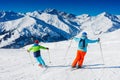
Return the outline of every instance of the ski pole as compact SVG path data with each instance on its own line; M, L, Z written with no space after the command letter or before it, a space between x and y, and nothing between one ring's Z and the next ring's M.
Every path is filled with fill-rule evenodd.
M71 46L72 41L71 39L70 44L67 49L65 57L66 57Z
M103 65L104 63L104 59L103 52L101 44L101 42L99 42L100 50L100 52L102 57Z
M34 75L34 78L32 79L37 80L38 78L38 77L35 70L35 68L36 70L35 65L33 61L29 51L28 50L29 57L31 62L33 66L32 72L36 74L32 74Z
M49 63L51 63L50 53L48 49L49 59Z
M34 63L30 54L29 52L29 57L33 66L34 66Z
M72 42L72 40L71 40L66 52L65 57L64 55L65 64L66 62L66 57L71 46Z

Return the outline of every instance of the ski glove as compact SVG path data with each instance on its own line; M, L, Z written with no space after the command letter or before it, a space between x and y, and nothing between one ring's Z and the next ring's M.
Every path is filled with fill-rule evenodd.
M100 42L100 38L98 38L98 42Z
M49 50L49 48L45 48L48 50Z
M28 49L27 52L30 52Z

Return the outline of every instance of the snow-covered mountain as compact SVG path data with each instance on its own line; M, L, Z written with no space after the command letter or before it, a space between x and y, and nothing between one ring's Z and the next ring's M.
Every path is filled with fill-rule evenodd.
M94 34L90 36L97 35L98 35L102 33L105 33L114 31L120 28L120 18L119 18L115 15L110 14L105 12L102 13L96 16L90 17L84 22L81 24L81 29L84 31L86 31L91 34L91 33Z
M6 21L18 19L24 16L24 15L20 13L16 13L12 11L5 11L7 12L3 11L0 11L0 22L5 22Z
M25 46L25 45L33 43L33 39L37 39L43 42L52 42L64 40L70 39L71 37L75 36L81 32L82 31L86 31L89 33L94 35L97 34L97 35L102 33L111 32L120 28L120 19L118 16L120 15L114 15L104 12L96 16L91 16L87 14L76 16L73 14L71 14L54 9L47 9L43 11L38 11L30 12L23 14L24 13L6 12L4 11L0 12L0 47L13 48L19 48Z

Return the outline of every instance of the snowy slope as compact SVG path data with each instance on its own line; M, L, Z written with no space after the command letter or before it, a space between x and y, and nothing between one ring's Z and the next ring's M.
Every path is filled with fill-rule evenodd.
M101 35L101 42L103 54L103 59L100 51L100 47L98 43L89 45L88 47L88 51L85 58L84 64L85 68L83 69L82 69L71 71L70 66L72 62L75 57L75 55L77 47L77 43L74 41L71 42L72 46L70 47L68 52L66 56L65 55L69 46L71 41L66 41L54 43L45 43L47 44L41 43L41 45L43 45L50 48L49 52L44 50L40 50L43 52L41 52L44 60L45 60L46 64L50 66L47 70L43 69L38 67L36 62L31 52L31 59L28 53L27 55L26 49L31 46L28 46L23 49L0 49L0 58L0 80L119 80L120 78L120 56L119 51L120 45L120 38L118 34L120 34L120 30L118 30L113 32L104 34ZM49 59L50 61L51 60L52 63L49 63ZM50 55L50 59L49 58L49 53ZM34 63L34 66L31 64ZM104 63L103 61L104 58ZM31 60L32 58L32 62Z

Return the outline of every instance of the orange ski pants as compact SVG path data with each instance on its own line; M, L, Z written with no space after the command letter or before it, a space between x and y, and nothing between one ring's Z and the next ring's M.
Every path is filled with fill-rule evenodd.
M73 67L77 66L75 65L78 64L78 66L81 66L81 68L84 60L84 57L86 54L87 53L80 50L77 50L77 54L75 59L74 60L72 64L72 68Z

